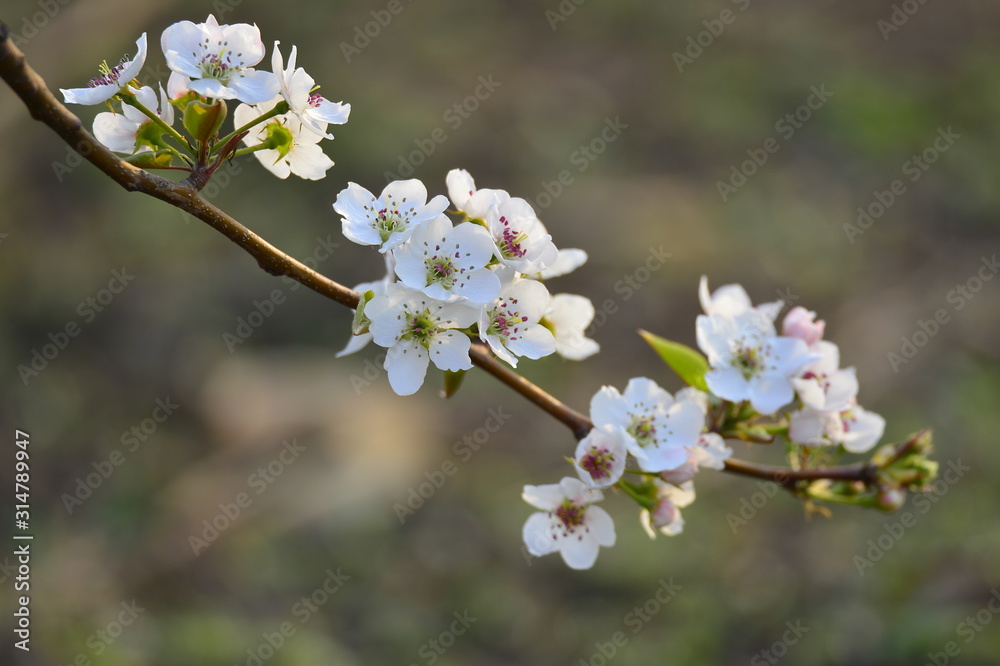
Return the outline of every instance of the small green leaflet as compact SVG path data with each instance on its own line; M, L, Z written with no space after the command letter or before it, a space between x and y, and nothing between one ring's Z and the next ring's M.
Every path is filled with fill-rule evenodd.
M709 369L708 363L704 356L697 351L683 344L671 341L640 329L639 333L685 383L702 391L709 391L704 378Z

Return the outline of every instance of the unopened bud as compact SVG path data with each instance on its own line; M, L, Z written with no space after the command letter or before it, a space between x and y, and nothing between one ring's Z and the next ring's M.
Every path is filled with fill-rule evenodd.
M822 339L825 327L825 321L815 321L816 313L807 310L799 305L790 310L783 321L782 330L782 335L802 339L810 346Z
M900 489L894 486L882 485L877 490L876 504L879 509L887 513L891 513L901 508L905 501L906 494Z
M699 469L697 461L692 454L688 461L673 470L667 470L660 473L660 477L668 483L679 486L693 479Z
M677 519L678 511L671 498L662 497L658 502L655 508L651 511L650 516L651 526L656 529L662 528L670 525Z

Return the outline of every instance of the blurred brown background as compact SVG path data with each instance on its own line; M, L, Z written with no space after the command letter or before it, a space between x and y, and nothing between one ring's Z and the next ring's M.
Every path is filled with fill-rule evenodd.
M449 168L467 167L482 185L532 199L559 246L586 248L591 262L549 286L615 306L594 334L604 351L583 363L524 362L523 373L582 410L597 387L648 374L673 391L680 386L634 333L639 326L693 345L699 275L718 285L739 280L757 302L790 295L825 319L846 365L857 365L863 404L887 417L887 442L929 425L935 429L938 459L972 467L930 503L906 505L917 521L898 538L886 536L900 516L835 507L833 520L805 520L798 502L782 494L769 499L745 526L726 519L763 491L752 481L705 472L683 536L649 543L625 497L609 498L620 540L590 572L570 572L556 556L525 561L519 532L531 509L518 498L523 484L556 482L574 445L569 432L478 371L450 402L439 400L434 374L418 397L396 398L374 362L378 348L334 360L348 336L350 311L262 273L250 258L210 229L147 197L127 195L30 118L10 90L0 87L0 279L4 512L10 516L14 428L32 433L32 654L16 653L5 630L0 662L22 664L354 664L603 664L613 645L616 664L757 664L921 664L943 659L965 664L996 663L1000 628L987 604L1000 587L997 466L999 282L983 260L997 253L1000 9L987 3L791 2L407 2L393 15L384 2L229 3L7 0L0 11L51 88L82 86L102 59L116 61L147 30L151 48L144 81L166 80L158 34L177 19L257 22L266 44L299 45L299 60L331 99L352 102L352 118L323 146L337 163L322 182L277 181L250 157L236 162L205 190L214 202L275 244L347 285L377 278L382 267L374 251L345 242L330 204L350 180L376 191L407 166L437 194ZM458 468L402 525L396 510L448 461ZM231 353L225 339L278 289L282 303ZM889 359L942 308L948 320L895 372ZM18 373L72 322L81 327L36 377ZM660 244L672 257L636 291L624 283ZM475 451L459 443L482 427L492 408L511 417ZM578 152L617 122L614 138L593 161ZM755 172L722 200L719 184L735 171ZM683 588L665 606L649 602L669 580ZM881 537L884 554L860 575L858 562ZM3 614L10 619L13 575L4 567ZM862 206L874 219L862 235L851 234ZM737 454L777 462L781 451L758 449ZM209 542L204 521L228 526ZM100 108L74 108L88 126Z

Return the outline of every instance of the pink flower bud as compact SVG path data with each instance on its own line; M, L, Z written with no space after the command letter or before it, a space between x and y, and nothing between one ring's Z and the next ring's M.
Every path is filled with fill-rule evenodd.
M657 505L650 515L650 521L653 528L658 529L668 526L676 520L678 515L678 510L671 499L664 497L659 500Z
M878 508L887 513L893 512L902 507L905 502L905 493L899 488L893 486L883 485L878 488L878 493L876 501Z
M693 479L699 468L697 460L693 451L692 451L687 461L675 469L670 470L666 470L660 473L660 477L668 483L679 486Z
M810 346L821 340L823 336L825 327L825 321L815 321L816 313L807 310L800 306L796 306L788 312L783 322L782 334L787 337L794 337L802 339Z

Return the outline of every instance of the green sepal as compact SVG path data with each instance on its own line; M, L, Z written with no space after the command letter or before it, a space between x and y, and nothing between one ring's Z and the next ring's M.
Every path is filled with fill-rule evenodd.
M646 341L686 384L702 391L708 392L708 388L704 378L710 368L706 358L697 351L683 344L671 341L641 329L639 333Z
M144 169L171 167L173 156L169 150L158 150L156 151L145 151L123 158L125 162Z
M279 122L272 122L265 126L267 137L262 143L269 149L277 150L279 154L275 162L285 157L290 151L293 146L294 140L293 136L290 130Z
M353 335L361 335L369 332L370 320L365 314L364 310L366 305L375 295L373 290L367 290L362 296L356 309L352 322L352 331Z
M204 143L217 134L227 115L227 105L222 101L217 101L211 105L199 100L192 100L185 106L183 114L183 124L185 128L197 141Z
M466 370L452 371L445 370L444 373L444 387L442 393L442 397L446 398L450 398L457 392L461 385L467 372Z

